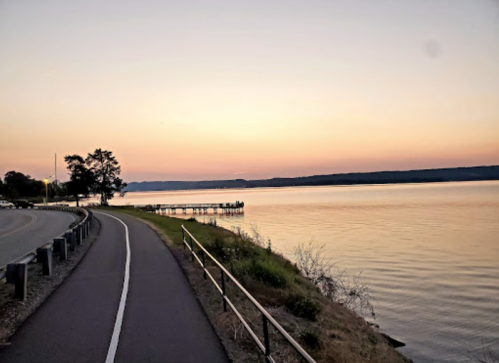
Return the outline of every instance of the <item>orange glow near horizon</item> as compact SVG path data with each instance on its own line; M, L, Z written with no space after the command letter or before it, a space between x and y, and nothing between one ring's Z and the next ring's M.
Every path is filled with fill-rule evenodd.
M83 156L97 148L109 149L118 157L126 181L158 180L251 179L348 172L390 170L499 164L499 33L496 26L498 9L493 3L450 5L440 1L427 5L415 0L393 7L361 1L357 4L284 4L277 1L264 5L244 2L238 5L220 0L221 7L207 5L211 0L199 4L199 13L193 13L188 6L153 1L144 7L130 3L119 11L112 5L100 8L96 1L67 4L49 1L35 6L27 13L14 0L0 4L0 121L2 140L0 144L0 176L13 169L41 179L54 169L54 153L58 154L58 178L65 179L64 155L77 153Z

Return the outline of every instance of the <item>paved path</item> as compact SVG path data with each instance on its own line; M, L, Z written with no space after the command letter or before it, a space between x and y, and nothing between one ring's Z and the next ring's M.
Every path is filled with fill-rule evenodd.
M188 281L169 250L150 227L131 217L120 214L114 214L119 220L107 215L94 213L102 224L100 234L80 264L67 279L27 321L12 338L11 345L0 350L0 363L43 362L107 362L229 362L227 356L194 295ZM130 262L129 285L126 276L127 257ZM130 250L127 254L127 234L123 222L128 228ZM123 309L123 320L120 321L119 306Z
M0 267L5 265L48 242L65 232L77 217L75 214L65 212L28 209L15 210L14 208L7 210L0 210Z

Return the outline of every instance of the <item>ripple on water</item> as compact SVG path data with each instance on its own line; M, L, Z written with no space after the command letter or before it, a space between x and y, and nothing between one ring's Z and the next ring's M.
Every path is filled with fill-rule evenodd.
M193 198L197 202L228 198L244 200L246 204L245 216L219 217L219 225L229 227L237 225L248 231L256 224L263 236L271 238L273 248L289 254L291 248L312 238L325 245L328 256L352 274L362 272L376 298L377 321L384 331L407 344L401 351L419 363L469 362L469 352L478 351L488 343L499 356L499 265L499 182L459 183L380 186L290 188L275 190L209 191L197 192ZM165 197L169 203L184 202L187 192L177 193L166 192ZM143 203L156 203L161 196L157 193L153 199Z

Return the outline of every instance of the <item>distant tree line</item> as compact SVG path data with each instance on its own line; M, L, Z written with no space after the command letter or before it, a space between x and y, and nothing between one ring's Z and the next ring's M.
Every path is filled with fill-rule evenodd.
M375 184L402 183L416 183L462 181L499 180L499 166L494 166L465 167L457 168L431 169L403 171L392 171L361 173L355 173L320 175L290 178L279 178L255 180L236 179L232 180L192 181L162 181L140 182L131 182L127 188L129 192L143 191L181 190L202 189L245 188L274 187L309 186L338 185Z
M3 195L11 199L16 199L22 197L36 197L45 194L45 185L43 181L34 179L29 175L24 175L23 173L14 171L10 171L5 174L3 181L0 178L0 195Z
M127 185L119 176L121 173L121 168L116 158L111 151L96 149L93 153L89 153L85 159L79 155L66 155L65 160L69 174L69 181L62 183L51 182L48 187L49 197L52 199L56 198L61 199L72 197L76 202L78 206L81 198L87 198L91 195L100 195L100 205L108 205L109 200L113 198L115 193L120 193L121 197L125 193L123 190ZM0 195L12 200L23 198L27 198L31 199L45 196L45 185L44 181L31 178L31 176L15 171L10 171L5 174L3 181L0 177Z

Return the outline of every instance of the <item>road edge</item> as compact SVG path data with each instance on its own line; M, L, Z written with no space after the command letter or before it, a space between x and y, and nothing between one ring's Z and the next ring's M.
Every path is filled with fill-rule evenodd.
M10 345L10 340L18 330L58 288L81 262L99 235L101 227L100 221L96 218L94 218L88 239L78 248L76 252L69 255L67 261L53 260L53 275L49 277L41 275L41 264L29 265L30 282L28 284L28 298L24 301L17 301L13 299L13 292L14 286L5 284L5 282L0 283L0 288L11 296L0 308L0 347Z

